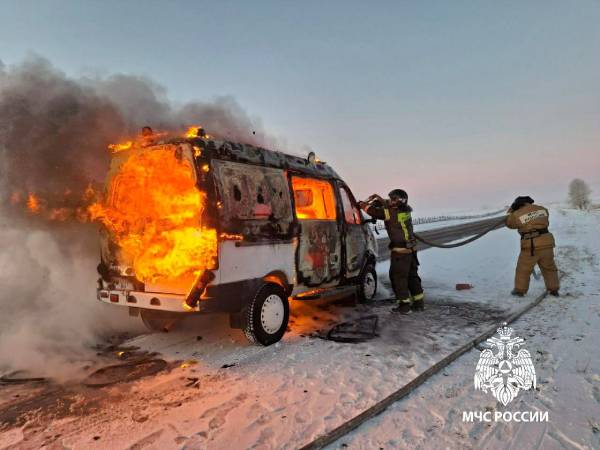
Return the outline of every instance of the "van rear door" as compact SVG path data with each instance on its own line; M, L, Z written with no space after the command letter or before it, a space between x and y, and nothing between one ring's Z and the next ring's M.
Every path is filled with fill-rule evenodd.
M341 272L341 230L337 218L336 198L334 188L331 181L294 175L290 178L294 195L295 215L298 221L300 228L296 262L299 283L313 287L331 283L340 278Z
M114 283L122 279L124 283L122 289L127 290L131 288L125 281L129 280L134 284L143 283L145 292L187 294L196 279L204 270L215 268L218 254L216 229L204 223L204 218L210 213L207 193L203 188L203 180L197 176L195 157L190 144L163 144L144 147L135 147L113 155L110 172L107 178L106 200L94 206L94 217L103 224L102 265L106 267L105 280Z

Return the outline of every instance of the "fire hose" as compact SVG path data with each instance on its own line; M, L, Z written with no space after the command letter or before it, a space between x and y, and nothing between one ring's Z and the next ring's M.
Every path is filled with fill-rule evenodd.
M315 438L310 442L301 447L300 450L315 450L324 448L353 431L363 424L384 412L387 408L411 394L426 381L456 360L461 356L477 346L493 335L497 329L496 324L475 338L469 338L467 342L439 361L431 366L409 382L370 407L334 428ZM502 321L508 324L514 322L544 300L548 292L544 291L540 296L519 310L511 314Z
M504 216L499 220L491 224L490 226L479 233L462 241L454 243L446 244L435 243L427 240L416 233L414 233L416 239L421 242L431 247L442 248L448 249L463 246L472 242L482 237L495 229L506 221L506 216Z
M416 233L414 233L415 238L422 243L432 247L448 249L460 247L471 243L487 234L506 222L506 216L502 216L498 221L494 222L488 227L479 233L462 241L448 244L437 243L430 241ZM386 204L386 200L385 200L376 194L374 194L367 198L367 200L363 203L370 204L376 201L382 204ZM376 219L372 219L373 223L375 223Z

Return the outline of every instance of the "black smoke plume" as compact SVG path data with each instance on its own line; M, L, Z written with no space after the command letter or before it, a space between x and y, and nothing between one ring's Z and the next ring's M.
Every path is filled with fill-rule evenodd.
M250 117L233 98L224 97L208 102L192 102L177 107L167 99L165 90L146 78L128 75L114 75L102 78L72 78L63 73L46 60L36 57L14 66L0 66L0 373L16 369L26 369L38 375L72 378L85 359L94 357L90 347L99 337L128 326L126 315L118 308L107 308L95 300L96 265L98 261L98 235L94 225L74 221L60 222L44 221L27 211L23 202L33 192L46 202L55 197L80 199L88 186L102 183L109 165L108 144L136 135L142 126L148 125L157 130L184 130L187 126L200 124L211 134L238 141L269 146L274 141L266 137L258 120Z

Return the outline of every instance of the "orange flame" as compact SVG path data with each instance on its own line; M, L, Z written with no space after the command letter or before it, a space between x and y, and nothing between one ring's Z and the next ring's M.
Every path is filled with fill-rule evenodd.
M15 206L25 208L26 211L40 219L54 222L58 221L65 222L69 220L73 220L84 223L90 221L90 217L88 211L88 205L96 201L97 193L90 184L88 185L83 194L78 196L68 189L59 194L49 193L44 197L32 192L25 197L21 191L14 191L10 197L10 203Z
M201 127L199 126L191 126L193 127L189 127L185 134L185 137L188 138L193 138L198 136L198 133Z
M39 213L41 208L39 199L35 194L31 193L29 193L27 203L27 207L31 213L35 214Z
M225 240L242 241L244 240L244 237L241 235L237 234L233 234L222 232L219 236L221 240Z
M205 131L203 127L198 125L198 126L190 126L184 134L184 137L189 138L202 137L206 138L210 138L211 136L205 132Z
M200 274L204 269L213 267L217 254L217 234L215 229L202 226L200 218L206 206L206 194L197 188L192 164L184 158L175 157L174 147L168 145L135 152L124 161L111 181L106 202L97 202L89 207L91 218L100 220L106 227L126 258L131 261L137 278L145 282L154 282L161 279L171 280Z
M114 153L116 153L127 150L131 149L133 147L134 143L133 141L126 141L126 142L114 144L109 144L108 148Z

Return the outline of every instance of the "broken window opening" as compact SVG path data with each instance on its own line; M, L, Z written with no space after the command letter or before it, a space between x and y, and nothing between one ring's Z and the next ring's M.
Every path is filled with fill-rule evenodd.
M299 220L336 220L335 198L332 185L328 181L309 178L296 177L292 177L292 185L294 193L296 215Z
M342 201L342 205L344 213L345 222L348 224L361 224L361 217L358 209L352 200L348 191L345 187L340 187L340 196Z
M240 190L238 186L236 185L234 185L234 199L239 202L240 200L241 202L242 195Z
M243 234L249 236L263 236L272 238L287 234L290 230L289 226L293 220L293 215L287 174L284 170L218 160L213 160L214 175L222 206L219 210L219 219L222 230L234 234Z

